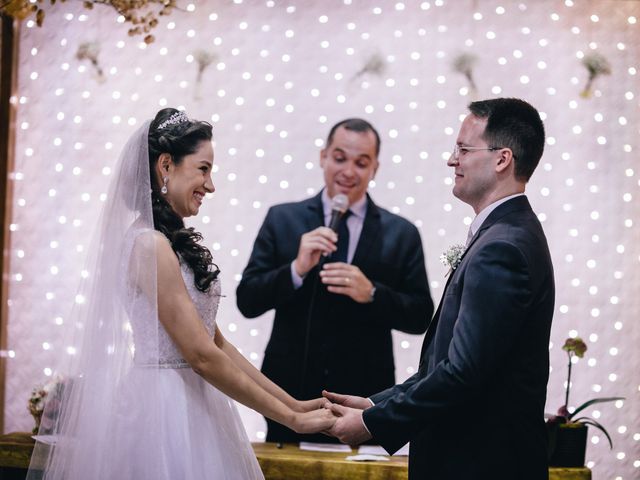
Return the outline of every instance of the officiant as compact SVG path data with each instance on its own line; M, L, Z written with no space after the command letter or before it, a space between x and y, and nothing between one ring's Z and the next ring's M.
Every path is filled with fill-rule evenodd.
M237 306L245 317L255 318L275 308L273 328L265 353L262 372L281 387L302 399L317 398L326 389L365 397L395 384L395 371L391 331L396 330L413 334L423 334L433 312L433 303L430 295L421 238L418 229L407 220L377 205L367 192L369 182L374 179L379 166L380 138L375 128L366 120L351 118L332 126L319 158L325 185L319 194L306 200L271 207L259 231L249 260L237 289ZM330 442L335 440L324 435L300 435L268 419L267 441L289 442L310 441ZM347 195L348 208L335 231L328 227L332 214L332 200L339 194Z

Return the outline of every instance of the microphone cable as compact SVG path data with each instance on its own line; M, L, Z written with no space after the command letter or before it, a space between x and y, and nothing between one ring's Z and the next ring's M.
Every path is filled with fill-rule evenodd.
M309 355L311 331L312 322L318 288L320 272L330 255L325 256L321 255L319 262L310 272L313 276L311 288L311 292L307 314L304 345L299 397L303 400L305 400L304 396L306 384L306 377L309 360ZM349 207L348 197L343 194L338 194L332 198L332 215L330 220L329 227L336 233L340 220Z

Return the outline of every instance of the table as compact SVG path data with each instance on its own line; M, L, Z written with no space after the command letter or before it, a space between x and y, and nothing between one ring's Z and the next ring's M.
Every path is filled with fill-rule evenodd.
M302 451L294 444L285 444L279 449L275 443L252 443L254 451L267 480L406 480L408 468L406 457L391 457L388 462L356 462L344 460L350 454L344 453ZM16 432L0 436L0 476L4 479L23 479L29 464L35 443L28 432ZM549 468L549 480L591 480L591 470L585 468Z
M253 447L266 480L294 480L298 479L311 480L361 480L407 480L408 464L407 457L392 457L386 462L361 462L347 461L346 457L358 453L326 452L320 452L300 450L297 444L285 444L279 449L275 443L253 443Z
M284 444L280 450L275 443L253 443L253 447L266 479L267 480L406 480L408 473L408 462L407 457L390 457L389 462L357 462L344 460L347 456L356 454L356 452L350 453L316 452L300 450L296 444ZM587 468L561 468L551 467L549 471L549 480L591 480L591 471Z

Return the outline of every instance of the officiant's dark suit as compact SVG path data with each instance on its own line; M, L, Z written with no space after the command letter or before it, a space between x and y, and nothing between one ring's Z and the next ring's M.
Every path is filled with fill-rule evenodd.
M472 237L460 262L450 274L440 303L425 336L418 372L404 383L370 397L375 405L369 408L360 400L361 410L335 406L333 411L345 415L334 424L334 433L346 441L365 440L371 436L391 454L410 440L409 478L436 480L482 479L539 480L548 478L547 447L544 413L549 366L548 348L555 293L552 264L544 232L524 193L525 185L539 161L544 147L544 128L537 111L527 103L516 99L496 99L470 104L471 113L463 122L454 151L448 163L455 171L454 195L474 208L477 216L471 226Z
M253 318L275 308L273 328L265 353L262 372L286 391L302 399L318 398L326 388L367 396L395 384L392 329L415 334L423 333L434 310L429 291L421 239L417 228L406 220L376 205L366 193L368 183L377 166L378 139L371 132L372 126L358 122L339 123L329 136L321 165L324 171L326 188L320 194L300 202L283 204L270 208L257 236L250 259L237 290L237 305L246 317ZM348 193L351 206L359 205L352 215L361 214L361 230L352 258L334 278L323 284L319 277L317 263L306 273L299 289L293 284L292 263L297 259L306 234L310 242L326 242L327 204L336 192ZM302 436L268 419L268 441L336 441L325 435ZM339 289L346 288L345 281L359 287L343 293L328 292L327 284ZM310 324L307 359L305 363L305 349L308 320ZM329 256L325 269L337 260Z

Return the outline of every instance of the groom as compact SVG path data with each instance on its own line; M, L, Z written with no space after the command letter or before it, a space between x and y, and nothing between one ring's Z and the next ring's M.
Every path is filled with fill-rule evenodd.
M524 193L526 185L542 156L544 144L544 127L537 110L523 100L509 98L471 102L448 163L455 173L454 195L474 209L476 216L471 225L465 253L450 274L438 309L425 335L418 372L403 383L374 395L370 399L325 392L326 397L337 404L330 407L339 418L330 432L347 444L357 444L372 438L392 454L410 440L409 479L548 479L546 433L543 416L549 367L548 348L555 293L552 264L544 232Z

